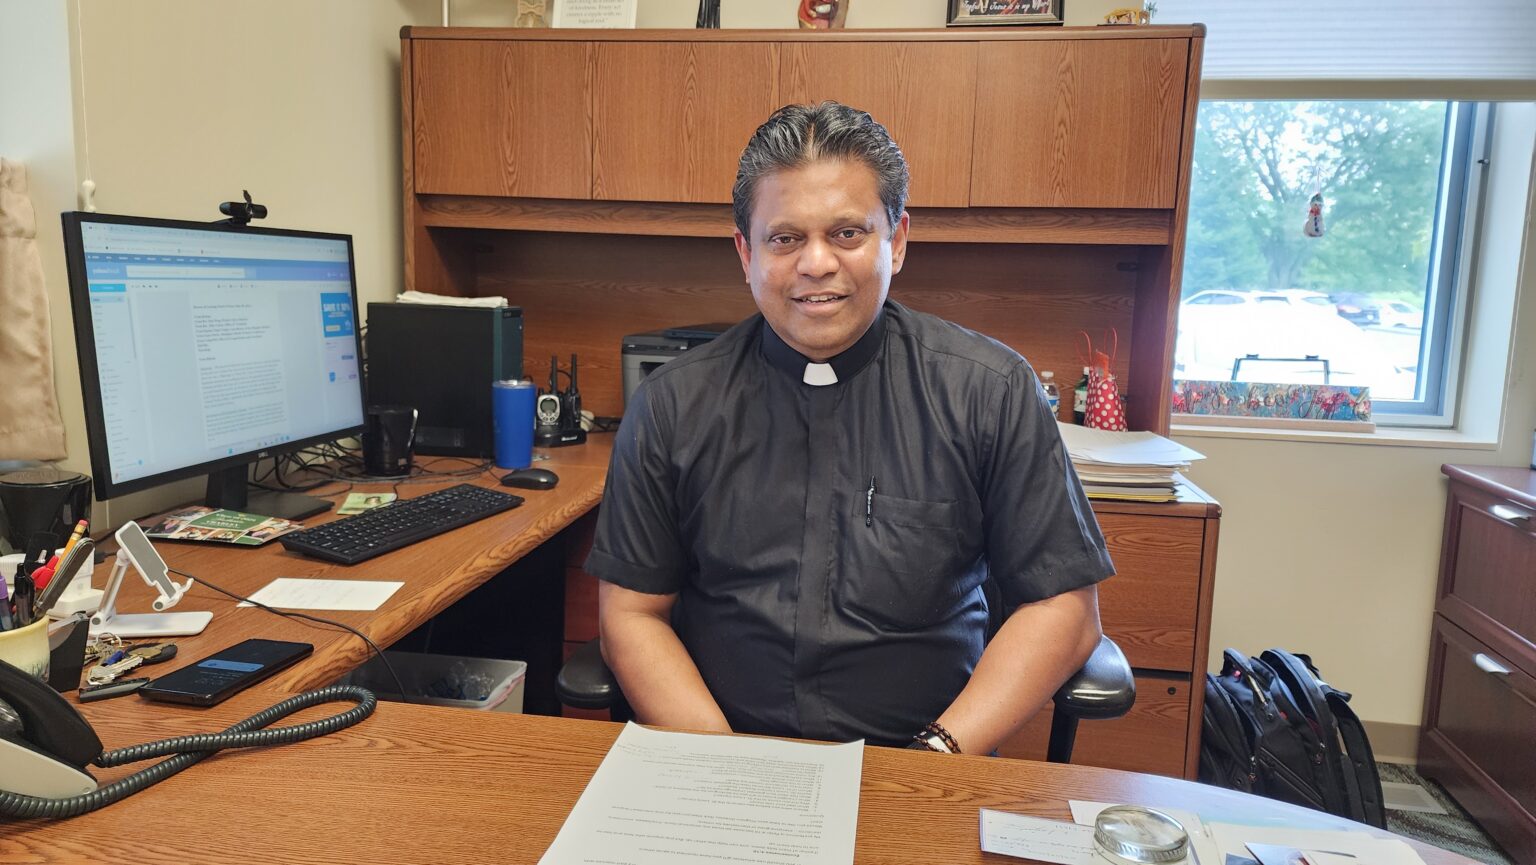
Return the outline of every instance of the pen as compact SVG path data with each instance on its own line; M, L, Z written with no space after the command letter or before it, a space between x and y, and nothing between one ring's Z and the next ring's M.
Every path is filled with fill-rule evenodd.
M15 627L19 628L27 626L33 623L33 612L35 600L35 589L31 576L18 574L15 579L13 592L15 607Z
M866 527L872 526L872 508L873 496L876 490L876 478L872 474L870 485L866 494Z

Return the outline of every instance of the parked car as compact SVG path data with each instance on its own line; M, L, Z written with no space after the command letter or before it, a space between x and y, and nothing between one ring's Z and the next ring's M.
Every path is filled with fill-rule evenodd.
M1331 294L1330 299L1335 303L1337 314L1346 320L1361 327L1381 324L1381 307L1379 303L1366 295L1354 293Z
M1283 305L1313 311L1330 311L1334 304L1325 294L1299 289L1289 289L1278 291L1243 291L1232 289L1208 289L1196 293L1184 301L1183 306L1193 308L1232 307L1242 305Z
M1414 307L1404 301L1389 301L1382 304L1380 311L1380 325L1398 328L1409 328L1418 330L1422 329L1424 314L1423 310Z
M1240 374L1244 380L1323 383L1321 360L1329 361L1329 384L1367 385L1384 389L1394 386L1403 374L1382 354L1372 335L1332 314L1320 315L1301 304L1271 307L1255 303L1182 308L1175 357L1175 376L1187 379L1229 380L1239 359L1244 360ZM1319 359L1308 363L1308 356Z

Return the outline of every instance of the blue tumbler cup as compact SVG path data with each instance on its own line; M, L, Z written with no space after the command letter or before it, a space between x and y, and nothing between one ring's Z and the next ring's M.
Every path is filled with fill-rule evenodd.
M534 430L534 412L536 389L530 380L504 380L493 382L493 413L495 464L499 469L527 469L532 463L532 449Z

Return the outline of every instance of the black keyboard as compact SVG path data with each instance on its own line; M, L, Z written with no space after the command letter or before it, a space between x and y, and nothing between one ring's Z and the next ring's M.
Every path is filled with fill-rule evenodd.
M304 555L346 564L355 564L516 507L526 501L522 497L467 484L461 484L450 488L407 499L316 527L283 535L280 539L284 548Z

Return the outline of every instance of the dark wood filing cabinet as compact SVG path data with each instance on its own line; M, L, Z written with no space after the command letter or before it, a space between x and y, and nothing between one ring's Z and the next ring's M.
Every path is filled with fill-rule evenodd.
M1536 471L1521 468L1447 465L1442 469L1450 481L1419 756L1420 772L1442 784L1518 862L1536 862Z

